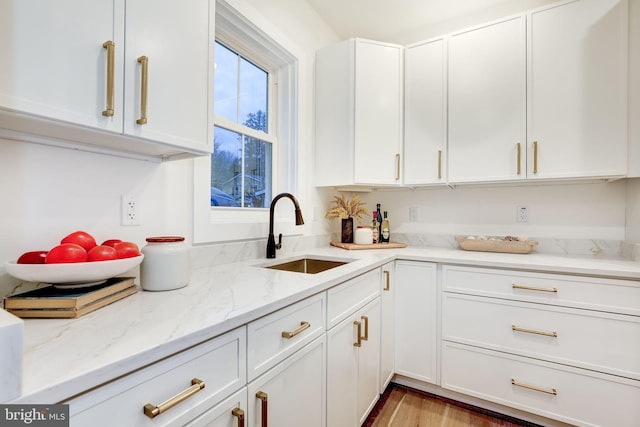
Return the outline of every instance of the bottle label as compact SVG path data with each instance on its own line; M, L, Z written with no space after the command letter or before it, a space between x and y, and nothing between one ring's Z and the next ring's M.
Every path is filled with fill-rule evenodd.
M382 231L382 237L384 241L388 241L390 233L389 228L383 228Z

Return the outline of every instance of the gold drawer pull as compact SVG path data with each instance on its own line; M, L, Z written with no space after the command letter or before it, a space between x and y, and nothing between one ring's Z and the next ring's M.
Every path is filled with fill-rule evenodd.
M441 179L442 177L442 150L438 150L438 179Z
M367 341L368 339L369 332L368 321L368 317L366 316L361 316L361 320L365 321L364 322L364 328L365 330L364 335L361 339Z
M301 333L303 331L311 326L309 322L301 321L300 326L293 331L283 331L282 333L282 337L288 339L290 339Z
M540 335L552 337L556 337L558 336L557 332L550 332L537 330L518 327L514 325L512 325L512 330L514 331L527 333Z
M521 175L521 143L517 143L517 175Z
M523 285L516 284L512 284L512 288L515 289L526 290L537 291L546 292L557 293L559 289L555 288L536 287Z
M396 153L395 157L396 161L396 170L395 179L396 181L400 179L400 153Z
M534 162L533 169L533 173L536 174L538 173L538 141L534 141L533 144L534 155L533 164Z
M268 394L262 391L258 391L256 394L256 398L260 399L261 401L261 427L268 427Z
M103 117L104 116L110 117L114 115L114 97L115 91L114 87L115 73L115 43L109 40L103 43L103 47L107 50L107 76L106 99L106 109L102 113Z
M382 289L385 291L390 291L390 272L385 270L383 272L385 276L385 287Z
M545 393L549 394L556 395L558 394L556 389L554 388L548 389L535 386L523 383L520 382L514 379L511 379L512 386L513 385Z
M245 420L245 412L241 409L237 407L232 410L232 415L238 418L238 427L244 427L245 425L244 418Z
M205 388L205 382L194 377L191 381L192 386L167 400L156 406L149 403L144 406L144 414L150 418L154 418L160 414L165 412L174 406L183 401Z
M141 64L142 68L141 73L141 103L140 118L136 120L136 124L142 125L147 124L147 109L148 87L148 56L142 56L137 59L137 62Z
M357 340L353 345L356 347L361 347L362 343L362 326L361 322L358 321L354 321L353 324L357 326Z

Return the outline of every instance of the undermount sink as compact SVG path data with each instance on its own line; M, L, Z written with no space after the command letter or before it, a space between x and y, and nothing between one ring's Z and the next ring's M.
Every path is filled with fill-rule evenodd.
M263 265L264 268L274 269L278 270L310 274L316 274L351 262L351 260L344 260L326 259L303 257L305 258L301 258L285 261L280 263L267 265Z

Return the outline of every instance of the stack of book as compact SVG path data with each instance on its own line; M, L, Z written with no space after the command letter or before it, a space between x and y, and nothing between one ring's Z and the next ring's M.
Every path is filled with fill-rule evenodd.
M103 284L82 288L69 288L49 286L3 298L5 310L19 317L26 318L76 318L124 298L137 292L133 277L117 277L108 280Z

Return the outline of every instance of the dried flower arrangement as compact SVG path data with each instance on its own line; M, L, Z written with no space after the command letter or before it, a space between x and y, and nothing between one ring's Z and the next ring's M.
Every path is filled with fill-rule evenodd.
M363 206L367 203L362 202L357 195L352 195L351 199L346 199L344 194L341 192L340 196L334 196L334 204L327 212L325 216L327 219L340 218L345 218L354 217L360 220L361 216L369 213Z

